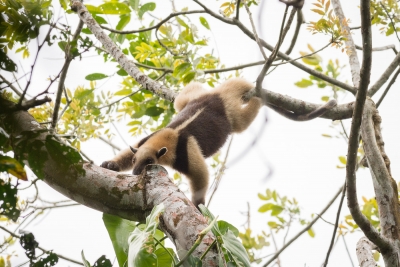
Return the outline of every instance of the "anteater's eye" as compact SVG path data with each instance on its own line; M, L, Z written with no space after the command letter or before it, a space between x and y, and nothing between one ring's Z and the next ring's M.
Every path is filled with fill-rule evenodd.
M136 158L133 158L132 162L135 163L136 162Z
M146 164L152 164L153 163L153 159L147 159L146 162Z

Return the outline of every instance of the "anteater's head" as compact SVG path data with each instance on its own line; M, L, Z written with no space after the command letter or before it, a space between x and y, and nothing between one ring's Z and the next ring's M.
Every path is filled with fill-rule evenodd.
M168 149L164 147L157 149L153 147L143 145L142 147L136 148L130 147L131 151L134 153L133 160L133 175L137 175L141 174L145 167L150 164L159 164L159 159L167 153Z

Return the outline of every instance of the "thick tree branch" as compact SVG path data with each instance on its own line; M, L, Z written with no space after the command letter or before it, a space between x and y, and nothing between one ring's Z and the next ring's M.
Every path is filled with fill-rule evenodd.
M349 63L351 71L353 84L356 88L358 88L360 81L360 64L358 58L357 53L350 29L346 21L346 18L342 9L340 2L340 0L331 0L332 5L335 13L338 18L339 18L340 25L344 34L345 39L346 37L345 44L346 48L348 51Z
M154 81L140 71L132 60L129 60L127 57L102 30L98 24L93 18L84 5L78 0L74 0L71 7L72 10L76 11L80 18L87 26L96 37L103 45L107 52L111 54L124 70L125 70L141 85L146 89L149 90L165 99L166 99L172 102L176 97L176 93L171 91L163 85Z
M372 227L367 218L361 213L357 199L356 178L357 153L359 142L360 124L361 126L362 114L366 99L367 90L370 78L371 64L371 50L372 46L370 20L370 0L361 1L361 19L362 31L363 49L364 51L362 64L360 85L357 93L352 120L348 147L346 169L347 197L349 209L354 220L367 237L381 248L387 249L390 247L389 242L378 233L376 229Z
M377 250L377 246L365 237L362 237L357 243L356 248L356 252L359 264L360 267L376 267L378 266L373 256L372 250Z
M47 142L51 139L53 143L56 139L47 131L43 130L30 114L24 111L19 111L13 113L5 114L0 121L1 125L11 137L12 143L16 156L24 162L29 162L27 153L18 154L21 137L28 135L27 142L24 148L34 152L33 147L42 153L41 157L46 161L41 165L42 178L45 182L59 192L81 204L109 214L116 215L126 219L143 222L153 207L161 203L165 204L165 211L161 217L160 227L170 238L178 249L189 250L196 240L197 234L207 226L207 220L199 213L197 209L173 183L168 177L167 173L163 167L156 165L149 165L141 176L130 175L118 173L101 168L88 163L78 163L67 166L57 158L63 151L48 150ZM215 239L209 232L193 254L199 258ZM217 266L217 253L214 248L206 256L203 262L203 266ZM0 98L0 106L7 101Z
M397 185L391 176L390 167L390 161L384 150L384 144L380 128L381 118L372 101L373 100L368 99L366 104L362 122L362 135L365 154L373 181L374 187L380 218L381 232L383 236L392 240L396 240L400 239L400 231L399 233L400 220L398 194ZM379 247L382 249L379 244L374 242Z

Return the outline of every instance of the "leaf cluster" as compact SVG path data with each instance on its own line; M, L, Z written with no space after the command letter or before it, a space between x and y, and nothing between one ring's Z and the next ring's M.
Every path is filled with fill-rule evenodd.
M23 51L25 57L29 57L28 45L31 40L36 38L39 34L39 29L44 25L49 25L52 16L52 12L50 8L51 0L39 0L35 1L25 0L6 0L0 2L0 68L7 71L17 71L17 66L7 55L8 49L13 49L16 42L17 42L23 45L16 52Z
M398 15L400 11L397 1L393 0L383 0L381 1L371 1L371 19L372 17L371 24L374 25L379 25L381 26L379 30L387 36L391 35L395 32L399 32L400 28L398 24L400 23L400 19Z
M316 7L310 10L322 16L318 21L311 21L307 28L312 34L322 33L331 37L332 44L338 48L343 46L343 42L347 39L344 37L348 34L346 30L341 27L340 21L338 17L333 14L333 10L330 6L330 0L327 1L323 0L317 0L317 2L312 4ZM346 25L349 23L349 19L345 19L341 22ZM344 48L341 49L344 51Z
M340 77L341 71L346 65L341 65L338 59L334 60L330 59L324 69L323 64L322 66L323 60L318 54L314 54L310 56L306 56L311 53L302 51L300 53L303 57L301 60L306 64L312 66L315 70L335 79L339 79ZM344 90L340 88L317 77L310 75L308 79L304 78L294 84L300 88L307 88L312 86L316 86L322 89L327 88L331 89L331 96L326 95L321 97L321 101L327 102L331 97L337 100L339 92L344 92ZM308 48L312 53L315 52L314 48L308 43Z

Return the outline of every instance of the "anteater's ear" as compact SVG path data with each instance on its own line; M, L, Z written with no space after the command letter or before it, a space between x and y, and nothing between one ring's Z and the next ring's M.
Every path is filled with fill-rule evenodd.
M168 149L166 147L162 147L157 153L156 155L158 159L159 158L167 153Z
M134 154L139 150L130 146L130 149Z

